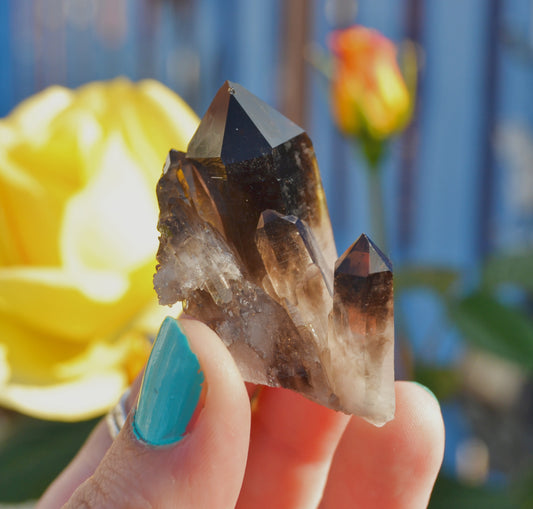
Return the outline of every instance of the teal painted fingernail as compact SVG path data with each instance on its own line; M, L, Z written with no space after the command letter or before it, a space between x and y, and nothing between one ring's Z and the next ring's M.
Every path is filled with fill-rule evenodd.
M426 386L416 381L413 381L413 383L419 386L427 391L434 399L438 400L438 399L434 393Z
M204 376L197 357L191 350L185 334L175 319L167 317L163 322L153 346L145 371L133 424L134 432L138 438L151 445L160 446L175 443L182 438L198 404L204 380Z

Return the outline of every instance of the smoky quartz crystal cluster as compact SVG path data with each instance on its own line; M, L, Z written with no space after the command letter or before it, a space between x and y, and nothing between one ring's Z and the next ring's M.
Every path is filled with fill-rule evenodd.
M294 389L312 400L336 410L358 415L377 425L382 425L394 417L394 367L393 279L391 263L364 233L337 261L331 226L312 142L303 130L238 84L227 81L219 90L189 144L187 153L171 150L157 186L160 215L158 226L161 236L154 284L161 305L169 305L182 300L186 313L201 320L218 333L235 359L245 380L259 384Z

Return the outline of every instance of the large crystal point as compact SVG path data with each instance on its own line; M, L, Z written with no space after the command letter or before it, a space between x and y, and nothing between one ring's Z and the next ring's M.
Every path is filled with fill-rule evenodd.
M313 231L322 251L332 264L336 257L331 227L312 143L304 131L239 85L228 81L219 90L189 144L187 158L195 160L195 165L219 211L226 237L242 256L243 261L254 278L263 278L264 272L254 241L256 227L261 213L267 209L273 209L285 215L293 215L305 221Z
M271 153L274 148L279 146L299 135L304 133L304 130L256 97L243 87L236 83L226 81L217 93L197 130L190 141L188 148L187 156L198 160L205 159L219 159L226 165L249 160Z
M333 391L346 406L348 411L362 416L380 426L394 417L394 335L392 266L387 258L364 233L343 255L335 265L333 310L330 315L330 326L328 341L331 358L331 367Z
M370 265L366 294L357 278L365 271L346 271L356 279L342 278L353 257L345 255L333 270L336 254L324 195L311 141L304 131L236 83L226 82L220 89L190 142L187 154L171 150L157 189L160 211L158 228L161 233L157 269L154 281L161 305L182 301L186 312L206 323L219 334L236 360L245 379L252 382L291 388L324 405L350 413L356 412L379 425L384 421L384 400L389 401L388 382L392 378L391 349L378 348L378 340L371 348L360 345L362 331L351 318L357 308L363 319L366 307L373 311L376 328L383 344L392 344L392 301L383 316L374 314L373 285L381 285L375 260Z

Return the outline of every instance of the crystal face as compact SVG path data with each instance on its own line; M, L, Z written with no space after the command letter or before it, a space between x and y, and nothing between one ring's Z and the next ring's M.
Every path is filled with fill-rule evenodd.
M251 382L294 389L312 400L336 410L357 414L380 426L394 416L393 327L392 269L385 255L364 235L337 261L329 217L312 143L305 132L238 84L226 82L218 92L190 142L187 154L171 150L157 188L160 211L158 227L161 234L154 285L162 305L183 301L186 313L204 322L218 333L234 357L245 379Z

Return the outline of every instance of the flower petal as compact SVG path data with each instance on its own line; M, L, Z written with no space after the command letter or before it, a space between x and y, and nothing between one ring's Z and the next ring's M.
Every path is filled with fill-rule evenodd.
M96 338L108 337L128 324L143 308L156 300L152 285L153 263L147 263L127 277L119 273L97 271L71 272L63 269L23 267L0 269L0 319L11 317L20 323L34 330L36 339L41 335L56 337L64 341L88 342ZM4 343L10 339L5 336L0 336L0 340ZM39 350L43 347L35 343L35 348ZM90 282L95 276L97 280Z
M103 414L116 403L126 386L126 376L114 370L93 373L81 378L74 379L67 383L48 385L49 386L13 384L0 388L0 404L18 411L35 417L44 419L73 421L92 418Z
M76 91L53 87L24 102L0 123L0 403L38 417L66 419L81 419L104 412L115 402L126 385L142 368L149 349L149 338L155 333L163 315L170 312L159 307L152 286L157 240L157 208L154 189L169 148L184 150L198 123L197 117L184 102L163 85L149 79L135 85L122 78L108 82L89 83Z
M82 190L71 198L65 208L61 240L62 262L65 267L73 272L86 269L112 270L125 274L149 260L153 260L157 247L157 207L154 190L157 178L154 174L153 186L147 186L141 170L127 149L118 133L114 133L106 140L100 156L94 160L95 165L100 169L98 175Z

